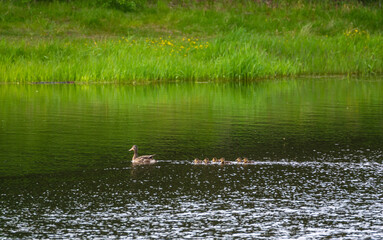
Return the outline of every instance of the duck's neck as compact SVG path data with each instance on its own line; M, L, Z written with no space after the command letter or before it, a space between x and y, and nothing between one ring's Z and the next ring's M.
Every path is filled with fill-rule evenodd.
M134 154L132 160L135 160L138 156L137 150L135 148L134 150Z

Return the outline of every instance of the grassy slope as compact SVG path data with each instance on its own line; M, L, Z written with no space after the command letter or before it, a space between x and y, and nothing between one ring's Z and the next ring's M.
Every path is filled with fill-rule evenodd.
M0 35L0 81L130 81L178 79L236 79L308 74L318 75L327 74L366 74L383 72L383 9L354 4L342 4L335 7L328 4L295 4L287 6L282 3L273 5L262 5L250 3L245 5L227 6L217 3L213 6L204 5L170 6L161 2L158 4L134 13L124 13L117 10L94 7L86 2L56 3L41 3L28 6L14 4L7 2L0 2Z

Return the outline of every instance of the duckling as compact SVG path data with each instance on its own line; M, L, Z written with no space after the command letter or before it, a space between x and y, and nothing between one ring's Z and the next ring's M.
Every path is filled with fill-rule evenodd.
M240 157L239 156L236 160L237 163L241 163L242 162L242 158Z
M218 159L215 157L213 157L212 160L212 162L218 162Z
M247 160L249 159L245 157L244 159L243 157L243 163L254 163L254 161Z
M197 158L194 159L194 164L199 164L203 162Z
M206 164L209 164L209 158L205 158L203 162Z
M220 158L219 160L222 165L225 164L231 164L231 162L227 162L226 163L225 158L221 157L223 158Z

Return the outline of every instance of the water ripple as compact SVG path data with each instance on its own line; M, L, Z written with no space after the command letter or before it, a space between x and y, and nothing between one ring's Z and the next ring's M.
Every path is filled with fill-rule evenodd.
M108 168L103 170L40 176L7 179L0 185L2 190L1 198L0 237L7 238L97 238L110 237L133 238L229 238L286 239L329 238L358 239L368 237L376 239L383 237L383 165L375 162L359 163L329 162L259 162L249 165L236 164L224 166L194 166L188 161L161 161L153 166L135 166Z

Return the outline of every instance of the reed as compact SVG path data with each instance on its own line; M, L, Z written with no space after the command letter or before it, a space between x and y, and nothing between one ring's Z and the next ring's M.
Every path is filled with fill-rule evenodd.
M382 34L383 18L382 9L361 5L355 2L344 4L336 8L328 3L311 3L299 4L286 1L275 2L273 6L251 3L247 1L240 3L206 5L206 3L177 5L172 6L164 3L150 6L139 11L126 13L108 8L97 7L85 1L81 2L60 2L31 4L28 8L9 2L0 2L0 10L7 12L0 20L0 32L3 37L0 43L0 82L76 81L81 82L138 82L176 80L234 80L303 75L356 74L378 74L383 72L383 39Z

